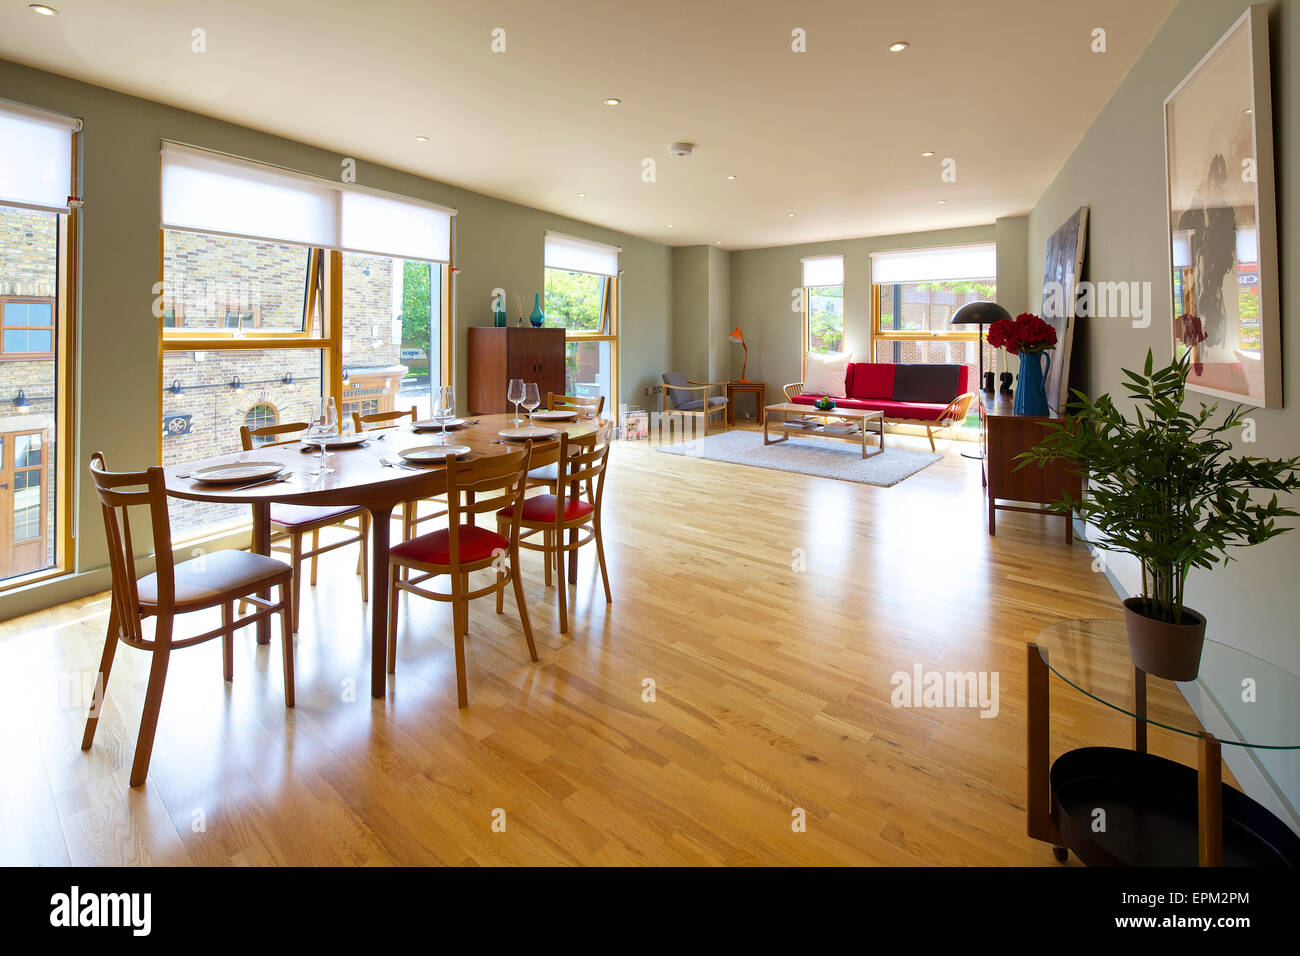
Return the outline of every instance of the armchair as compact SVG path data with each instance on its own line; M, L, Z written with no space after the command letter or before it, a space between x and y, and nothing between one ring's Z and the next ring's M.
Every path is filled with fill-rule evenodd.
M713 388L725 389L727 382L698 382L687 379L682 373L670 372L662 374L662 382L659 386L660 392L660 413L661 421L668 410L666 406L671 401L672 411L685 416L698 416L702 418L703 432L707 437L710 417L716 412L725 418L728 399L724 396L710 396L709 391Z

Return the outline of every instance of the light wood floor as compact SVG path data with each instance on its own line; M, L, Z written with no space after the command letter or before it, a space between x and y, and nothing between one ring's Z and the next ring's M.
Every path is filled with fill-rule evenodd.
M509 596L501 618L486 599L473 606L468 646L470 707L457 710L449 608L403 596L396 676L384 701L369 698L367 620L348 549L322 559L321 587L304 590L304 618L297 642L297 708L282 707L278 646L257 646L250 628L239 634L233 683L222 682L219 641L173 654L149 781L136 791L127 785L149 655L121 647L94 749L78 750L85 711L71 686L96 670L107 614L107 594L0 624L0 668L8 689L0 698L0 862L7 864L1054 864L1047 847L1024 836L1024 645L1042 626L1066 617L1119 617L1113 594L1081 545L1065 546L1060 519L1005 513L996 538L987 536L977 463L948 448L942 462L889 489L653 453L644 442L616 446L606 498L606 537L615 603L606 608L590 549L584 550L569 635L558 635L554 590L544 590L539 557L525 556L525 581L541 662L529 663ZM894 709L890 676L919 662L927 669L1000 672L1000 713L993 720L972 709ZM1053 678L1053 752L1088 744L1129 745L1129 723ZM1195 765L1191 742L1153 728L1152 751ZM795 807L806 811L806 833L791 830ZM920 450L924 439L890 437L890 444ZM797 548L806 553L806 571L792 571ZM655 702L642 701L647 678L655 683Z

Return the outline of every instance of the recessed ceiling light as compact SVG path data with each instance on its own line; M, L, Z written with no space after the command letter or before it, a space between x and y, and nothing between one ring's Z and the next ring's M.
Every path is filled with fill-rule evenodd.
M921 153L921 156L925 158L933 157L936 153L932 150L928 150Z
M911 45L906 41L895 41L889 45L888 50L893 53L897 53L906 49Z
M936 203L937 204L941 205L946 204L946 200L940 199L942 200L937 200Z
M788 218L792 218L796 217L796 213L792 212L788 214Z
M721 241L715 241L715 245L721 245Z
M670 229L673 228L673 224L667 224L667 227L665 227Z
M430 137L422 135L418 135L414 137L416 142L421 143L428 142L429 138Z
M39 15L49 17L54 17L59 15L59 11L54 8L44 4L29 4L29 9L33 12Z
M603 100L604 105L612 107L620 106L621 100L617 98L610 97Z
M586 197L586 193L584 192L580 192L577 194L578 198L584 198Z
M725 178L729 181L735 181L737 177L736 176L735 174L730 174Z
M1246 114L1251 114L1253 113L1253 109L1251 108L1246 108L1245 111Z

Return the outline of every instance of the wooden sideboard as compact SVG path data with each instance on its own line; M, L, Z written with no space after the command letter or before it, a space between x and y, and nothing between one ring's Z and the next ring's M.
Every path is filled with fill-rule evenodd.
M1013 396L979 391L981 443L983 450L982 477L988 504L988 528L990 536L996 533L996 510L1044 513L1046 505L1060 502L1066 490L1077 500L1081 495L1082 477L1063 462L1040 467L1032 463L1017 470L1017 456L1030 450L1050 434L1047 423L1062 420L1056 412L1041 416L1013 414ZM1066 543L1073 542L1073 512L1061 515L1065 521ZM1018 504L1004 504L1000 501L1010 501Z
M515 378L537 383L542 407L546 407L547 393L564 394L566 378L565 370L566 342L564 329L520 327L469 327L468 332L468 415L498 414L514 409L507 399L508 381Z

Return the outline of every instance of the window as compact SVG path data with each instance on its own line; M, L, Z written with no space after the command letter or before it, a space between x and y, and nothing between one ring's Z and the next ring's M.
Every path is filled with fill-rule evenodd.
M968 326L954 327L949 323L955 311L973 301L996 301L996 247L989 244L872 254L872 328L874 360L878 362L964 364L976 369L979 364L979 335L977 329ZM993 368L993 350L985 343L984 368Z
M71 269L79 216L69 205L69 198L78 192L75 176L79 121L3 102L0 106L0 390L0 563L0 586L24 574L61 571L70 553L69 478L77 472L72 465L68 407L72 386L71 326L68 321L75 287Z
M251 431L278 424L279 418L277 408L267 403L259 403L249 410L244 419L244 423ZM255 436L252 437L254 448L276 440L273 436Z
M167 144L162 156L162 270L154 304L162 338L160 458L166 465L239 450L239 426L307 421L322 394L334 397L343 423L352 415L418 404L418 388L427 399L429 382L441 383L447 364L445 316L453 210L364 190L218 154ZM174 530L191 537L247 523L249 509L176 501L170 504ZM416 382L408 381L407 347L425 359Z
M548 232L545 238L544 300L545 326L566 329L566 394L591 396L604 395L610 416L617 417L618 267L618 248Z
M818 353L841 352L844 345L844 256L826 256L802 259L804 351Z

